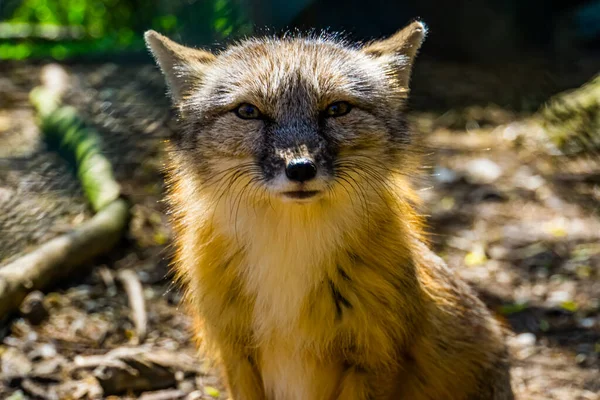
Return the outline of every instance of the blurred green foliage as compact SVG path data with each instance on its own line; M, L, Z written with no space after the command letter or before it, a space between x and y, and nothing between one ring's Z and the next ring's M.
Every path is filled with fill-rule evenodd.
M122 54L145 54L142 33L148 29L154 29L177 39L184 37L192 43L206 45L229 37L251 33L251 26L245 14L243 0L20 0L9 0L0 4L0 59L52 58L58 60L76 57L99 57Z

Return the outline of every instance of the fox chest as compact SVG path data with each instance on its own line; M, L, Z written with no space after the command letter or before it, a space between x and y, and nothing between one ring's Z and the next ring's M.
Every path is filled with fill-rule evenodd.
M343 374L344 362L340 345L339 336L346 329L341 319L348 321L352 318L349 314L341 315L345 306L334 298L329 288L329 284L325 283L326 289L317 288L306 293L303 299L292 297L295 292L293 288L279 293L280 297L267 297L266 293L257 296L252 321L252 334L255 344L257 363L268 399L295 400L311 399L320 400L333 399L337 388Z
M254 338L258 345L275 341L285 342L286 339L305 342L302 347L311 348L319 348L330 347L332 341L340 332L345 331L354 320L353 311L356 304L360 301L348 275L339 268L324 267L316 268L314 261L298 259L285 262L271 263L267 260L253 266L244 278L244 286L248 296L253 299L251 326Z
M250 329L255 347L258 366L268 398L287 400L314 399L328 400L333 397L343 372L342 342L351 340L340 340L341 337L349 337L353 318L352 313L353 306L348 298L344 297L345 290L322 270L318 274L309 267L290 262L286 265L279 265L276 270L261 271L258 265L254 271L263 272L260 278L249 282L249 293L254 299Z

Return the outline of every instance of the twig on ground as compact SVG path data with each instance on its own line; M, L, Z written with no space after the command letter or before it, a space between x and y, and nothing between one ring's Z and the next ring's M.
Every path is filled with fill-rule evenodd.
M147 316L143 288L139 279L134 271L127 269L120 271L116 276L123 286L127 294L129 303L131 310L131 318L135 326L137 336L139 343L143 342L145 338L147 330Z
M197 360L187 354L143 347L122 347L111 351L104 355L77 357L72 370L87 369L93 369L96 377L104 390L105 395L117 394L129 391L142 392L156 390L173 387L178 380L177 375L183 372L183 376L201 374L201 370L198 366Z

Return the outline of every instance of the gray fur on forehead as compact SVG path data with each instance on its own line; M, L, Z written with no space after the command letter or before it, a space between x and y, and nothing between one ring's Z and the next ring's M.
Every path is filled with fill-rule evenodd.
M345 41L334 35L314 35L304 36L299 34L292 36L285 36L281 38L273 37L251 38L234 43L218 54L216 66L228 67L230 62L258 62L263 61L273 65L279 64L289 66L305 64L309 61L320 62L358 61L372 58L365 54L359 52L360 48L358 44Z
M202 79L204 88L202 97L207 98L214 105L226 105L233 102L262 100L267 103L280 102L285 96L304 96L296 99L306 103L315 103L328 95L332 96L331 100L346 100L350 99L372 101L390 94L385 92L389 76L387 65L360 51L358 45L351 45L332 36L299 36L279 38L253 38L237 43L219 54L216 60L206 71Z

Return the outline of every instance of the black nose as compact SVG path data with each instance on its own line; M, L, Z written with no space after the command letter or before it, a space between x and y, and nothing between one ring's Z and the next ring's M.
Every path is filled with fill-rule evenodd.
M317 172L317 168L314 162L308 159L304 158L291 160L286 167L286 175L290 180L300 182L304 182L312 179L316 176Z

